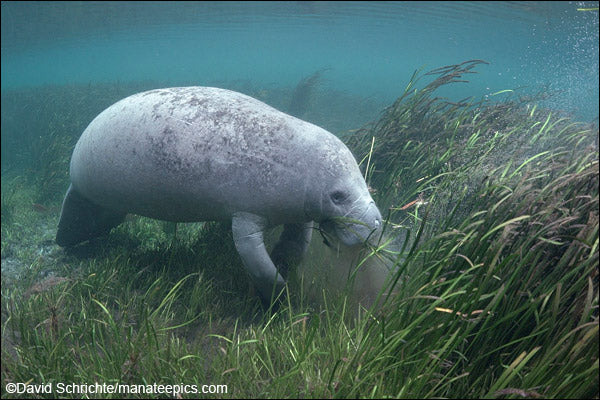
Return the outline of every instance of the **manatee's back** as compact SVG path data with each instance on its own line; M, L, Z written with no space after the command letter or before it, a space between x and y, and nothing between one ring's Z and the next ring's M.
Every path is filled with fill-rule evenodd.
M232 211L270 210L273 219L302 210L310 178L309 170L314 164L314 148L319 145L320 136L331 134L315 126L282 113L253 98L223 89L200 87L187 87L154 90L134 95L122 100L105 110L92 121L77 143L71 162L71 180L75 190L102 207L161 219L179 221L197 221L229 218Z

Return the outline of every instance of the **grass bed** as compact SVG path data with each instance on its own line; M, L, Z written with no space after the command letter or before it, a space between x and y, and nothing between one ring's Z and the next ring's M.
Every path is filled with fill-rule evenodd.
M512 91L497 94L493 101L462 100L454 103L435 96L437 87L460 83L484 61L475 60L423 73L417 70L400 99L383 112L379 121L343 137L362 162L376 201L388 219L381 245L365 250L361 262L383 260L393 273L372 307L366 308L351 302L351 293L333 294L324 283L316 282L319 299L311 298L303 287L301 274L290 283L288 299L276 309L265 310L247 280L225 224L179 224L175 238L161 222L135 217L113 231L110 236L66 253L51 245L52 233L59 213L52 204L37 207L39 192L32 181L20 178L2 181L2 398L20 397L6 393L6 382L46 383L51 382L149 384L227 384L229 392L218 397L358 397L577 398L598 397L598 128L574 122L554 110L544 110ZM305 262L325 267L326 261L314 256ZM18 273L7 273L10 264L18 264ZM422 78L430 82L418 88Z

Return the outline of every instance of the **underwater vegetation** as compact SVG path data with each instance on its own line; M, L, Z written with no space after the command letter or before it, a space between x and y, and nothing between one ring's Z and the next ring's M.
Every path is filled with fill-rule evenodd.
M64 187L41 207L33 207L40 189L35 177L2 179L2 382L154 383L169 384L227 384L228 392L219 397L294 397L345 398L367 397L536 398L543 397L582 398L598 397L598 243L599 185L597 127L573 121L558 110L541 109L535 99L507 89L485 99L464 99L454 103L437 95L436 89L448 85L467 85L466 79L486 62L475 60L426 72L417 70L398 99L381 113L379 120L341 136L358 158L387 224L379 245L365 249L350 271L360 270L372 259L382 259L390 269L390 278L371 308L353 303L350 284L346 293L334 294L321 280L309 281L318 298L308 296L301 269L290 284L286 303L265 311L244 274L227 227L221 224L178 224L176 237L164 231L160 222L133 216L106 237L65 253L52 243ZM80 132L56 130L66 137L38 168L59 168L57 160L68 157ZM106 87L95 94L108 102L70 122L82 127L113 100ZM314 269L327 269L328 261L320 254L305 261ZM59 109L71 107L57 99L53 106ZM41 132L31 125L32 141ZM7 393L2 385L2 398L19 397ZM307 102L308 115L318 103ZM39 125L50 125L51 113ZM6 273L18 264L19 274ZM7 172L17 176L17 166Z
M314 96L314 92L321 81L323 73L328 69L323 69L317 71L312 74L301 79L295 88L292 94L291 100L286 112L298 118L302 119L305 115L312 101L312 97Z
M422 370L430 379L418 396L459 397L454 390L464 384L466 397L589 397L598 395L598 386L593 374L598 374L598 159L597 128L574 122L554 111L539 109L527 99L507 99L498 103L465 99L454 103L435 97L434 92L439 86L464 81L464 76L482 61L477 60L440 68L423 75L414 74L404 94L384 112L380 120L348 139L360 156L369 157L371 184L379 194L379 203L390 204L389 228L414 230L413 239L405 242L410 248L404 259L398 259L392 290L397 293L412 293L401 300L395 297L385 299L382 313L386 327L372 333L386 343L380 351L386 355L429 352L429 364L423 361ZM407 360L396 357L372 358L376 370L386 371L411 365ZM407 380L390 372L384 380L405 388ZM438 76L421 90L413 86L422 76ZM429 333L419 340L409 340L415 329ZM430 369L432 364L438 365L435 374Z

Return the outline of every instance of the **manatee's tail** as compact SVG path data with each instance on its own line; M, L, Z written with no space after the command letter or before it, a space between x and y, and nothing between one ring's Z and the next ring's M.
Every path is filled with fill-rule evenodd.
M58 245L64 247L73 246L84 241L106 234L114 227L120 224L124 219L126 214L117 212L103 208L93 203L85 198L80 194L70 185L63 202L61 215L56 236L56 241Z

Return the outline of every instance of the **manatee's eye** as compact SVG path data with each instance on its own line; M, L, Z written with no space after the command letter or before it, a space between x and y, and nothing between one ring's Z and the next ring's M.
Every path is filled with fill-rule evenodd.
M333 203L338 205L342 203L347 199L348 195L346 192L340 191L334 191L330 196Z

